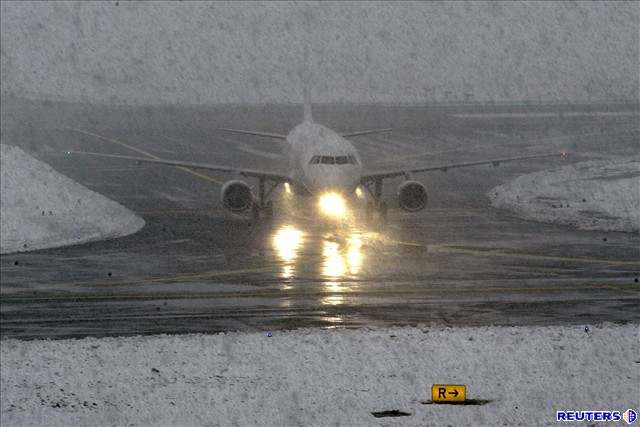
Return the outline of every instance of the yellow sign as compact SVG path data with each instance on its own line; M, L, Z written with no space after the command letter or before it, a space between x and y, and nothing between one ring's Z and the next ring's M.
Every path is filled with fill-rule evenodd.
M466 398L466 385L444 384L434 384L431 389L432 399L433 402L441 402L445 403L450 402L464 402Z

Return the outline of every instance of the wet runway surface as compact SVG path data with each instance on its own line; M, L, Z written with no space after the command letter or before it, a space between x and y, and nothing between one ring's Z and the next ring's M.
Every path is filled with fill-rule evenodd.
M133 154L121 145L69 129L82 129L166 158L279 168L280 144L267 139L230 137L213 131L219 125L285 132L299 120L298 108L203 110L144 109L79 111L77 106L28 107L19 113L43 119L26 128L3 130L3 140L30 141L17 144L81 183L121 203L140 214L148 223L140 233L120 239L70 247L1 256L1 331L3 337L46 337L263 330L311 326L338 327L417 324L474 325L511 325L639 321L640 236L634 234L578 231L562 226L531 223L490 207L485 192L520 174L562 165L562 161L539 161L493 167L480 167L418 176L427 186L431 203L416 215L399 210L394 196L399 180L385 181L385 191L391 207L387 225L365 224L362 206L354 206L350 219L341 225L319 223L312 203L277 192L275 219L258 223L224 213L219 204L219 183L231 177L207 174L208 179L167 167L139 165L117 160L69 158L61 154L64 149ZM555 107L529 116L525 107L515 116L482 116L483 110L351 107L336 111L319 109L317 120L339 131L370 127L395 127L391 134L353 139L367 163L383 169L396 164L430 164L542 152L567 148L577 153L568 162L637 152L638 116L620 114L551 116Z

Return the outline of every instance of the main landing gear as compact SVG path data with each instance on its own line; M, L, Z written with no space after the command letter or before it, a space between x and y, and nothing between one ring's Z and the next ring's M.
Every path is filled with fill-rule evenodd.
M365 213L366 221L369 223L375 219L376 213L379 220L382 224L386 224L388 213L388 206L386 201L382 200L382 179L378 179L362 184L364 186L372 197L374 201L368 201L366 207Z
M253 222L258 222L261 217L268 220L272 219L274 214L274 210L273 201L267 201L262 207L258 202L253 204L251 210L251 217Z
M386 223L387 219L388 211L388 207L386 201L383 200L376 204L375 202L367 202L365 213L365 217L367 222L373 221L377 213L377 217L382 223Z
M272 219L274 214L274 205L272 200L267 200L275 189L281 182L279 181L273 181L270 187L266 189L266 179L260 177L258 188L258 199L252 204L251 213L252 222L258 222L262 217L268 220Z

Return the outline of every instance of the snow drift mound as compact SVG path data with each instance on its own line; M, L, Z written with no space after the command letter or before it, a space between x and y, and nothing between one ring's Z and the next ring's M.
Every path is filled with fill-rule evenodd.
M563 167L555 170L539 172L521 176L506 184L493 188L488 194L494 207L511 210L525 218L538 221L571 225L582 229L593 230L638 232L640 225L640 158L599 161L589 161Z
M121 205L94 192L67 177L58 173L46 164L35 159L17 147L0 144L1 191L0 210L0 253L6 253L55 247L123 236L136 232L144 226L145 221Z

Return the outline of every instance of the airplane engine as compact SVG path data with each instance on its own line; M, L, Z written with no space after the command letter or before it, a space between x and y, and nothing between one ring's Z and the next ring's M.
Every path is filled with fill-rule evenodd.
M424 209L427 203L427 194L426 187L420 182L408 180L402 183L398 188L398 199L400 207L405 210L411 212L415 212Z
M227 181L222 187L221 192L221 200L224 207L230 211L236 213L244 212L251 208L254 202L254 198L251 189L247 183L237 180Z

